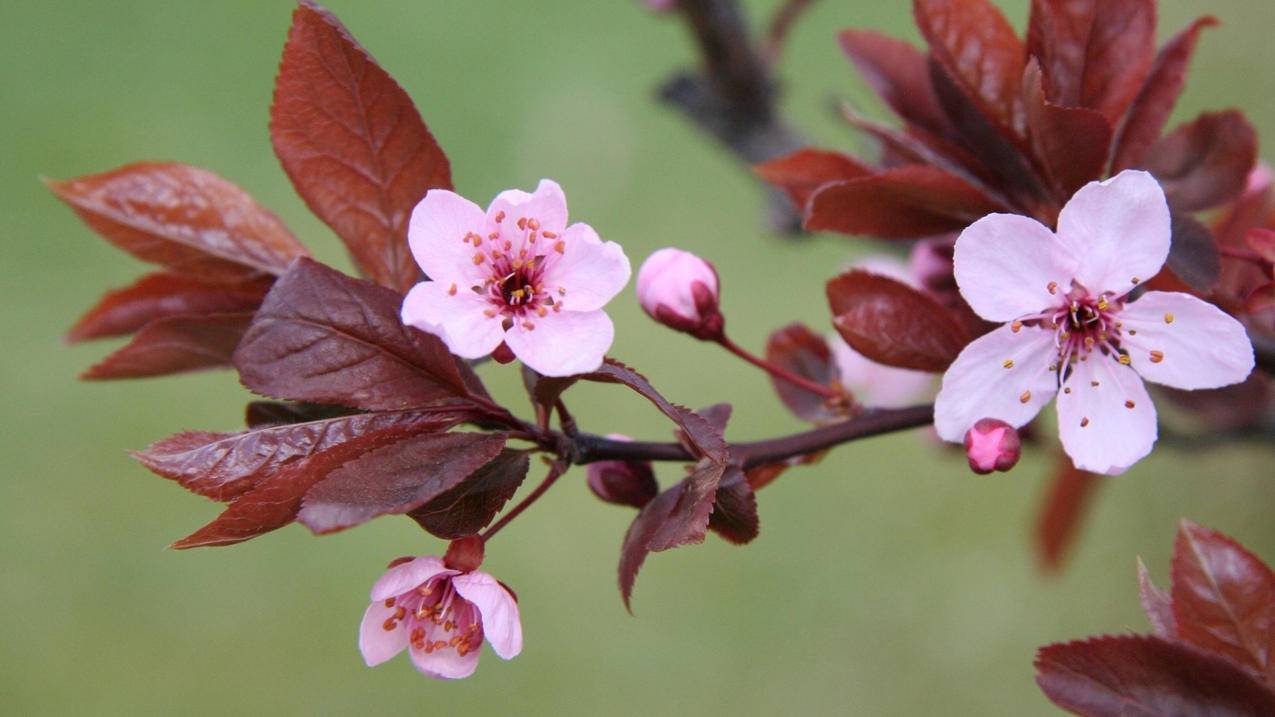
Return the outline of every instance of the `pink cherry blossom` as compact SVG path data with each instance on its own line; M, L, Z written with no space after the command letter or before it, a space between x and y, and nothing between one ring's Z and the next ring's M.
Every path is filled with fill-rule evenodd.
M828 335L827 340L841 385L850 390L858 402L866 406L881 408L901 408L923 402L933 395L934 377L929 373L893 367L872 361L849 346L839 334L833 332ZM848 267L897 280L919 290L918 282L908 266L898 259L885 255L872 255L856 261Z
M692 253L668 247L655 251L643 263L638 272L636 291L639 303L649 316L671 328L695 334L710 335L721 330L718 306L720 286L716 271L710 263Z
M976 473L983 475L996 471L1008 471L1016 465L1021 455L1021 439L1016 429L1000 419L983 418L976 422L965 435L964 443L970 468Z
M475 204L451 191L431 189L413 211L409 226L409 243L415 259L431 280L416 285L407 295L402 308L402 321L440 337L455 355L470 359L487 356L504 342L516 357L545 376L565 376L591 371L600 365L614 338L614 326L602 307L626 286L632 269L619 244L602 241L590 226L580 223L568 225L566 201L560 186L551 180L542 180L533 194L511 189L498 195L485 212Z
M969 344L945 373L935 407L935 426L942 439L958 443L979 418L993 417L1019 428L1029 421L1057 394L1057 419L1062 446L1078 468L1104 474L1118 474L1148 454L1157 437L1156 411L1143 384L1144 380L1180 389L1214 388L1244 381L1254 366L1253 349L1243 326L1214 306L1184 293L1152 291L1130 296L1139 284L1160 272L1170 249L1170 214L1161 186L1146 172L1125 171L1113 178L1083 186L1061 211L1056 232L1025 216L1002 214L987 215L963 231L955 245L955 275L961 294L978 316L1003 325Z
M423 556L394 563L372 588L370 605L366 610L360 629L359 647L368 666L376 666L394 657L406 648L415 667L425 675L442 679L458 679L470 676L477 666L484 637L499 657L508 660L518 655L522 648L522 634L518 607L514 596L492 576L477 570L466 572L447 568L442 559L434 556Z

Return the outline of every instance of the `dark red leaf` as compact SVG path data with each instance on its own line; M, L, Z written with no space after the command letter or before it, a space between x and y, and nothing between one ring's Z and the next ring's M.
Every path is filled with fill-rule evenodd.
M490 462L476 471L457 486L443 493L409 514L423 529L440 538L453 539L476 534L486 526L516 492L529 470L529 452L506 449Z
M832 386L837 384L838 374L826 341L803 324L794 323L777 330L770 335L767 341L765 354L768 361L821 385ZM824 397L784 380L772 377L771 382L776 392L786 407L801 419L813 422L822 422L844 417L844 411L837 412Z
M351 278L314 261L303 259L295 263L268 294L233 358L244 385L253 391L276 398L342 405L369 410L392 410L417 407L470 395L459 364L439 338L404 325L400 318L401 296L392 290Z
M189 536L170 546L177 549L231 545L251 539L292 523L301 509L303 497L310 488L346 463L370 451L406 438L427 427L419 425L399 425L355 436L344 442L329 445L324 449L282 466L267 476L248 492L237 498L214 520Z
M1035 662L1038 685L1055 704L1076 714L1097 717L1167 716L1256 717L1275 714L1275 694L1242 670L1223 659L1180 644L1149 636L1126 635L1100 637L1083 641L1049 645L1039 651Z
M1059 454L1052 478L1036 515L1033 536L1039 564L1044 570L1052 572L1060 569L1064 559L1075 543L1096 491L1102 483L1100 476L1075 468L1066 454Z
M962 87L966 95L974 99L984 115L992 119L1002 128L1017 128L1021 126L1021 80L1026 58L1026 49L1003 14L989 0L914 0L914 10L917 24L930 46L932 55Z
M1137 563L1139 586L1139 600L1156 636L1167 639L1172 639L1176 637L1176 627L1171 598L1154 584L1144 563L1139 557Z
M459 485L477 470L497 457L505 445L506 437L502 434L476 433L448 433L415 436L367 453L334 471L306 494L297 520L317 534L326 534L350 528L382 515L410 513Z
M1185 85L1188 68L1201 30L1218 24L1215 18L1207 16L1198 19L1167 43L1158 54L1146 81L1133 103L1119 133L1112 168L1114 172L1142 165L1147 152L1159 138Z
M737 544L747 544L759 535L759 522L756 497L743 471L736 467L730 467L720 481L716 491L713 511L709 518L709 528L728 541Z
M1064 107L1082 107L1100 112L1112 126L1120 121L1150 72L1155 54L1155 0L1033 0L1029 29L1029 53L1040 60L1049 102Z
M194 432L180 433L160 441L132 456L159 476L174 480L191 491L219 501L231 500L251 489L284 465L349 441L361 435L396 428L406 428L419 433L435 432L445 430L473 416L463 409L383 412L336 417L286 425L261 428L239 433L214 433Z
M951 137L953 129L933 90L927 60L924 54L906 42L870 31L846 30L838 34L841 47L873 90L905 121L941 137Z
M757 491L773 482L790 468L795 466L816 464L820 462L829 451L824 450L815 453L798 455L777 463L765 464L751 468L746 473L746 478L753 490Z
M898 281L864 271L849 271L829 281L826 288L835 328L851 347L871 360L890 366L933 372L944 371L970 340L961 322L933 299Z
M406 93L363 49L334 15L310 0L303 0L295 11L276 81L270 123L271 142L284 169L311 210L342 238L361 270L375 282L404 292L418 280L419 272L407 246L406 233L410 212L430 188L451 189L450 164Z
M725 431L733 412L733 406L728 402L722 402L698 409L694 412L706 420L715 431L724 436Z
M1064 107L1047 100L1043 89L1040 67L1033 57L1025 72L1023 92L1030 138L1035 152L1059 196L1069 197L1088 182L1100 178L1105 170L1112 137L1112 126L1099 111L1081 107Z
M786 192L797 207L804 208L809 198L817 189L831 182L852 179L871 175L873 170L851 157L835 152L806 148L786 156L756 165L753 170L766 181Z
M1192 289L1203 294L1209 293L1218 283L1221 272L1221 256L1216 240L1208 228L1182 211L1174 210L1172 214L1172 235L1171 246L1166 265L1180 279Z
M146 325L125 345L83 373L81 379L94 380L150 377L230 365L232 355L252 320L252 312L200 316L182 315L158 319Z
M1185 124L1155 143L1148 154L1145 165L1161 183L1172 206L1183 211L1195 211L1217 206L1238 196L1243 190L1257 159L1257 141L1254 129L1239 111L1230 110L1203 114L1192 122Z
M860 234L889 239L917 238L959 230L986 214L1000 209L976 188L960 178L934 167L917 165L894 168L872 176L826 184L808 199L805 228L812 231L832 231L853 235Z
M237 282L263 274L281 274L293 258L309 254L275 215L258 204L245 191L207 170L178 163L136 163L104 173L63 181L47 181L49 188L66 203L95 231L119 248L144 261L163 265L172 271L192 276L206 282Z
M630 599L637 573L649 552L666 550L683 545L704 542L718 484L727 468L725 464L703 458L697 465L690 476L662 493L642 508L626 533L622 547L619 568L619 584L626 608L631 610Z
M70 342L132 334L153 320L184 315L254 312L273 283L273 278L265 277L229 284L210 284L185 276L167 273L152 273L144 276L130 286L106 293L69 331L66 338Z
M1172 603L1179 639L1211 652L1220 654L1253 671L1271 684L1275 684L1275 574L1259 559L1230 537L1183 520L1175 544L1172 568Z
M250 401L245 410L245 424L250 429L272 427L347 416L358 412L347 407L319 404L266 401Z

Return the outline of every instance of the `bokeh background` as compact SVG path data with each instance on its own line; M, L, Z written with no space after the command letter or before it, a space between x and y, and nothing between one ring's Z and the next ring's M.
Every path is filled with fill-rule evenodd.
M246 188L275 211L325 260L349 267L332 233L306 212L272 155L265 126L272 82L292 7L286 0L216 2L5 0L0 5L0 310L3 485L0 519L0 709L9 714L323 714L393 712L554 715L751 714L1052 714L1031 679L1036 646L1104 632L1146 631L1136 598L1134 559L1141 554L1163 584L1176 522L1181 515L1228 532L1275 561L1271 447L1187 452L1166 447L1105 487L1072 562L1059 577L1042 576L1028 547L1029 523L1045 485L1051 456L1030 454L1012 474L980 479L918 431L852 445L812 468L793 472L761 494L762 537L742 550L719 541L652 556L637 583L634 618L623 610L615 585L617 549L632 512L594 501L577 471L491 545L486 568L519 590L526 637L524 655L506 664L488 653L477 675L454 685L421 679L404 658L372 671L363 667L354 642L367 590L389 558L444 548L405 519L389 519L321 540L294 526L241 546L174 553L164 546L215 516L217 507L145 472L124 454L179 429L234 430L247 395L229 372L128 383L79 384L74 377L111 347L62 345L60 334L106 288L128 284L143 267L88 232L37 180L97 172L137 159L173 159L208 167ZM635 265L653 249L673 243L712 258L724 279L724 306L736 340L759 349L769 331L794 319L827 326L821 283L868 244L828 235L793 242L764 230L760 190L732 160L651 99L655 85L694 58L685 28L630 1L332 0L333 9L411 94L452 161L458 189L483 204L497 191L553 176L566 188L573 214L625 246ZM731 399L737 408L729 437L746 440L798 429L756 370L648 321L628 291L610 308L619 330L613 354L641 369L668 395L691 406ZM1274 7L1268 0L1162 1L1162 37L1205 10L1224 20L1202 43L1178 119L1208 108L1243 106L1264 137L1275 136ZM908 2L822 1L798 24L784 66L786 108L809 136L824 146L856 147L857 139L830 116L828 99L845 96L877 109L835 46L834 31L856 25L915 39ZM641 399L616 388L582 387L571 398L585 428L661 439L669 425ZM516 370L488 365L481 373L498 394L521 408ZM1026 21L1026 0L1002 3L1020 29ZM748 2L760 14L776 2Z

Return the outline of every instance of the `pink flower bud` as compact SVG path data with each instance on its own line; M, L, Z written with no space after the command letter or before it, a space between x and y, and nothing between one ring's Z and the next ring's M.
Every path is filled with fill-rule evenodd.
M606 502L640 509L658 495L658 485L649 461L600 461L586 465L587 483L591 491L600 499ZM614 434L607 437L616 440L632 440L625 436Z
M484 540L476 534L451 541L444 557L444 564L447 568L464 572L471 572L476 570L481 566L485 553Z
M990 418L982 418L965 434L964 443L971 470L983 476L994 471L1007 471L1015 466L1021 456L1021 442L1018 432L1011 426L1002 420Z
M693 254L674 248L663 248L653 253L640 268L636 284L636 289L639 302L648 315L668 327L706 339L720 335L724 322L718 308L719 283L716 271L710 263Z

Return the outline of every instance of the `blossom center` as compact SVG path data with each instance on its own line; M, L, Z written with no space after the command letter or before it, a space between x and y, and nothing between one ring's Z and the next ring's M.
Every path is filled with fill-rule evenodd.
M1105 293L1094 297L1082 288L1077 287L1063 297L1062 303L1038 318L1054 330L1057 350L1057 361L1050 369L1058 371L1060 383L1064 382L1077 363L1088 361L1094 355L1111 358L1123 364L1129 364L1127 352L1121 345L1124 326L1116 317L1123 306L1122 300L1109 298Z
M474 247L473 264L486 268L484 282L469 288L484 298L490 306L484 311L489 318L503 317L506 329L517 323L525 330L534 330L534 318L545 317L550 311L559 312L566 292L565 288L549 286L546 281L549 269L566 251L565 241L555 232L542 229L540 221L534 217L523 217L507 221L505 212L500 211L493 218L497 228L485 237L471 231L461 239ZM457 290L454 284L449 291L454 294Z
M456 592L449 576L437 576L413 590L385 600L385 606L396 611L383 623L385 631L397 630L401 624L407 631L412 649L428 654L441 650L454 650L460 658L481 647L483 636L480 617L475 606Z

